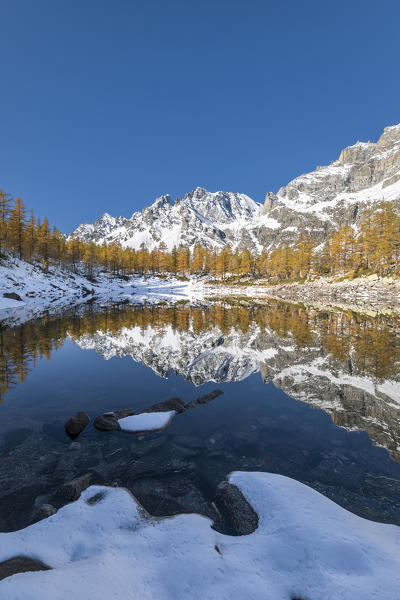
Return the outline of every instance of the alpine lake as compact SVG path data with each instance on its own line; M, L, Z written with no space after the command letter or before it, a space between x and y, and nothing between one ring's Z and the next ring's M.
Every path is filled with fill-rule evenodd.
M400 525L400 317L394 314L370 314L332 308L317 308L269 300L257 306L238 300L221 299L202 303L146 306L90 304L14 326L3 322L0 331L0 531L21 529L31 523L37 507L47 502L57 508L66 503L58 490L66 482L90 472L92 483L127 487L150 513L157 516L196 512L210 517L219 531L235 534L234 526L219 499L218 486L233 471L258 471L278 473L305 483L352 512L376 521ZM175 396L188 403L218 389L224 393L207 402L193 403L193 407L175 416L165 429L143 433L98 430L92 426L95 417L109 411L130 408L139 411ZM74 441L64 431L65 422L79 410L88 413L91 422Z

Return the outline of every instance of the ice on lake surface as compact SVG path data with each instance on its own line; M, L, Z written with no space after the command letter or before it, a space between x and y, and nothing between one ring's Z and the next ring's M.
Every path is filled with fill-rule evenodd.
M306 484L355 514L380 522L400 524L400 387L399 383L400 327L399 317L388 315L367 315L330 309L324 310L276 302L252 308L237 301L190 305L84 307L1 330L0 481L0 531L11 531L28 525L37 506L49 502L58 508L66 501L58 494L61 484L90 472L93 484L126 486L152 515L161 516L195 512L211 518L222 533L234 533L234 525L220 504L216 487L233 471L259 471L284 475ZM213 400L176 415L163 430L144 433L96 431L91 423L101 413L129 408L139 411L176 396L186 404L218 388L225 392ZM64 432L64 422L78 411L87 411L92 421L73 443Z

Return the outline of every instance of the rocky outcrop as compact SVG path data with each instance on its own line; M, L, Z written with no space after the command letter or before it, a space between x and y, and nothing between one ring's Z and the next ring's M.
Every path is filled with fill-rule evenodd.
M264 202L263 214L266 219L274 219L280 224L276 229L262 227L259 232L259 239L263 245L272 246L295 242L300 232L307 233L316 242L322 242L328 233L346 224L352 225L359 222L367 208L383 200L393 201L400 207L400 125L387 127L377 143L357 143L343 150L338 159L327 166L318 166L314 172L301 175L279 190L276 194L268 193Z

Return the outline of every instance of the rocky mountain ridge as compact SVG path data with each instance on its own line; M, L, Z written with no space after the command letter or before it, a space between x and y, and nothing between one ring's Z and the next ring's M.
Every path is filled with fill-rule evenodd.
M227 242L235 246L247 243L246 226L262 214L262 206L245 195L223 192L212 193L197 187L194 191L175 201L168 195L157 198L152 205L134 213L129 219L122 217L115 218L106 213L93 224L81 224L71 235L85 241L94 241L98 244L114 242L120 243L123 247L139 249L142 244L151 251L163 241L169 251L180 244L193 248L197 241L206 247L223 247Z
M385 129L378 142L358 142L342 151L338 159L327 166L318 166L314 171L301 175L275 193L268 192L263 207L244 194L218 191L213 193L199 187L174 202L168 194L156 199L152 205L134 213L130 218L113 217L106 213L92 224L81 224L70 236L99 244L116 242L125 247L138 249L143 245L151 250L163 242L169 250L180 244L193 248L197 242L206 247L220 249L226 244L230 244L234 249L247 247L255 253L284 244L293 244L301 233L310 235L316 243L321 243L331 231L345 224L351 225L356 228L367 207L375 205L383 200L393 202L400 206L400 124Z

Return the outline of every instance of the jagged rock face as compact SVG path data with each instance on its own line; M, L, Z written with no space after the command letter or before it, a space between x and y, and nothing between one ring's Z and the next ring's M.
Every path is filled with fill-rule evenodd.
M83 349L92 349L106 358L129 355L135 360L149 367L162 377L167 377L172 370L197 385L210 381L219 383L243 380L252 374L259 372L265 384L271 382L293 398L328 412L336 424L351 430L366 430L374 443L388 448L394 458L400 461L400 398L398 381L386 381L378 383L369 376L356 371L350 357L343 362L326 353L317 335L312 346L300 348L291 337L284 338L269 330L262 330L254 323L245 333L232 329L224 335L217 326L196 334L190 327L187 331L174 330L170 325L162 329L149 326L144 330L139 327L123 328L117 337L101 330L92 335L84 335L74 340Z
M159 198L150 206L134 214L128 220L121 217L115 219L106 213L93 224L81 224L71 235L86 241L92 240L100 244L104 242L119 242L124 247L139 249L143 243L150 251L164 241L168 250L180 244L193 248L196 243L200 243L204 246L222 248L227 242L234 246L245 245L247 237L246 224L252 222L255 217L261 215L262 207L245 195L222 192L211 193L201 188L197 189L174 202L168 194Z
M329 232L346 224L357 224L366 208L383 200L392 201L400 205L400 125L387 127L377 143L358 143L343 150L338 159L327 166L317 167L315 171L302 175L280 189L277 194L268 193L266 197L263 212L264 217L276 220L280 226L273 230L269 228L261 227L258 236L261 244L274 246L284 243L293 243L301 232L310 234L316 242L322 242Z
M123 247L138 248L143 244L150 250L164 242L170 251L174 245L182 244L192 249L197 242L206 247L220 249L228 242L234 249L246 247L256 253L282 245L295 243L301 233L309 235L316 243L321 243L330 232L346 224L358 224L366 208L383 200L393 201L400 206L400 125L386 128L377 143L358 143L343 150L338 159L327 166L317 167L315 171L302 175L280 189L277 194L271 192L267 194L263 208L244 194L220 192L212 193L199 188L174 202L169 195L158 198L151 206L133 214L129 219L112 217L106 213L93 224L81 224L71 235L86 241L121 243Z

